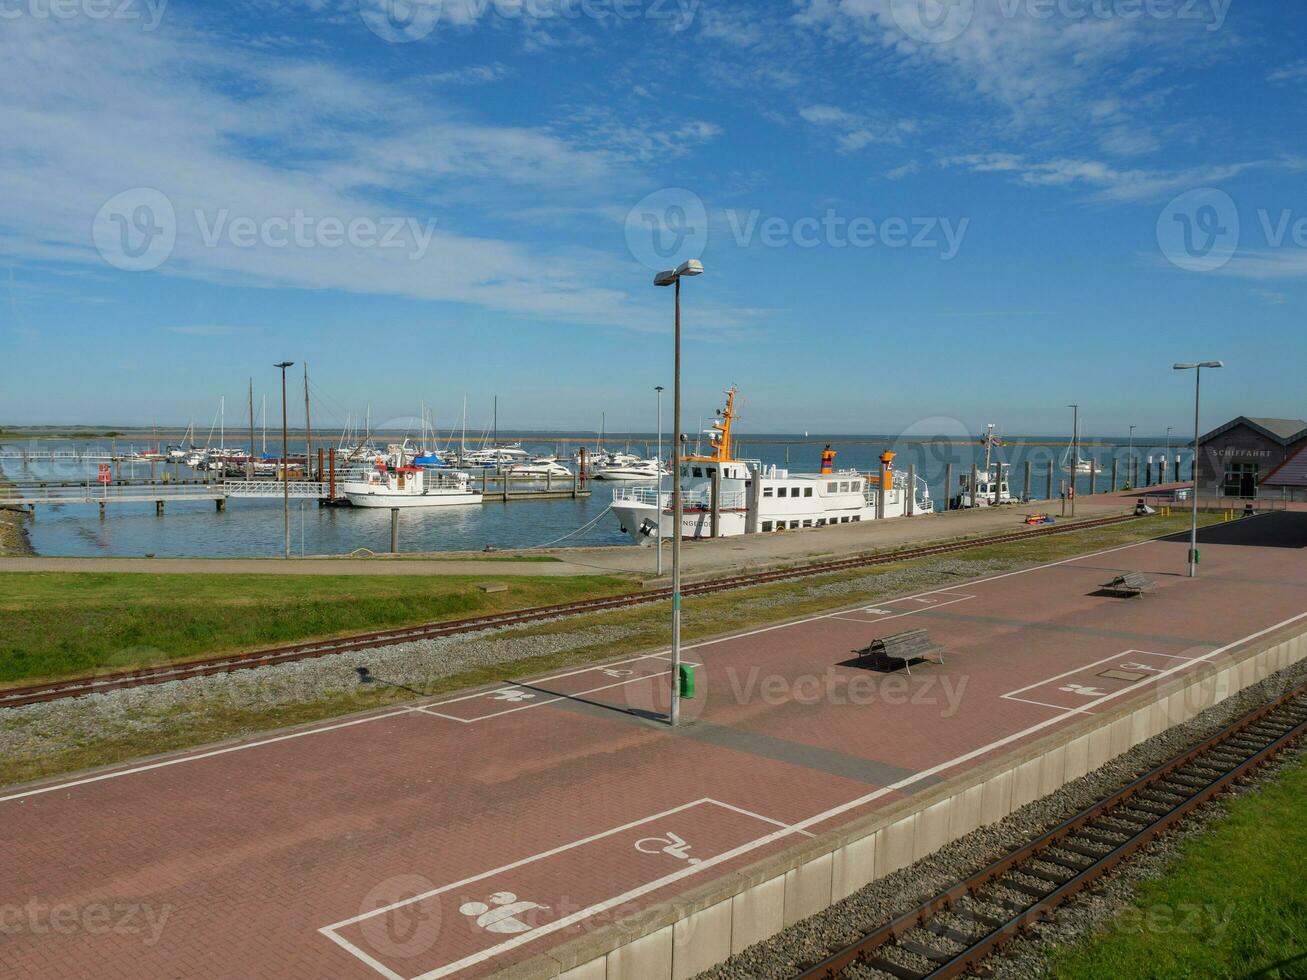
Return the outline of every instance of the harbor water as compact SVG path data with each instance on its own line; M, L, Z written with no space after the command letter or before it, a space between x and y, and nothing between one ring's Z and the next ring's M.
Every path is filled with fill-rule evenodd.
M260 557L283 554L283 506L278 498L232 498L222 513L209 501L170 501L160 515L152 502L108 504L103 518L94 504L42 505L27 527L35 553L48 556ZM608 510L614 485L591 480L589 497L480 503L456 506L406 509L401 513L400 546L403 552L475 551L546 546L622 546L630 542ZM895 451L894 468L905 471L911 465L927 481L936 510L957 490L957 481L973 464L983 466L986 449L976 443L953 440L920 441L882 436L744 436L736 445L736 456L790 468L791 472L816 472L826 443L837 451L836 467L876 473L882 451ZM318 506L314 501L290 500L292 554L341 556L363 548L382 554L390 547L390 510ZM50 459L50 453L108 454L107 440L27 440L0 445L5 480L23 486L39 482L95 482L99 460ZM993 461L1005 463L1013 496L1023 495L1025 463L1031 462L1031 499L1045 499L1049 462L1054 466L1054 497L1071 475L1062 467L1066 446L1040 442L1010 441L993 450ZM1082 445L1081 458L1095 460L1101 469L1096 488L1108 490L1113 459L1118 460L1118 483L1126 481L1130 451L1124 444ZM1158 459L1167 449L1137 442L1132 449L1143 481L1149 456ZM149 480L149 463L118 463L119 479ZM559 442L524 439L521 445L531 453L558 452ZM653 437L643 435L629 439L632 452L654 451ZM1089 493L1090 476L1077 476L1077 493ZM945 488L946 465L954 465L953 488ZM1190 453L1184 451L1182 473L1187 478ZM197 479L197 474L182 467L182 479ZM128 450L120 439L117 452ZM623 448L618 438L609 446Z

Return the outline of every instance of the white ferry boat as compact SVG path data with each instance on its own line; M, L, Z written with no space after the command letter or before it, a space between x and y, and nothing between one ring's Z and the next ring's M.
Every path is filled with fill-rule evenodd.
M820 473L790 473L787 469L732 457L731 444L735 389L729 389L725 410L721 410L710 435L711 454L684 457L681 466L683 517L680 534L687 539L712 536L712 486L719 478L718 533L722 536L776 532L874 520L881 514L887 518L930 512L933 508L925 482L919 479L915 488L908 487L907 474L892 469L893 453L882 457L890 467L883 478L866 476L852 469L834 470L835 452L826 448ZM622 530L637 543L649 543L655 536L672 537L674 527L671 490L652 485L615 488L612 508Z
M471 485L469 474L463 473L429 475L422 467L412 466L389 467L382 461L378 461L375 468L342 481L341 489L353 506L383 508L441 506L482 502L482 492Z

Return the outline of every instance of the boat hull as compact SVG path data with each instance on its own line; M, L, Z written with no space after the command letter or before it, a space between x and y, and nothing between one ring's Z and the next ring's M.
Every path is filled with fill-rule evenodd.
M397 494L358 492L351 492L347 490L345 494L352 506L372 508L404 508L446 506L473 504L481 504L482 495L480 491L430 493L418 494Z

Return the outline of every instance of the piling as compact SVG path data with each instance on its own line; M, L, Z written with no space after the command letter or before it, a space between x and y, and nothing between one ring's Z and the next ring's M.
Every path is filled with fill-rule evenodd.
M1001 489L1003 481L1005 463L1004 465L1000 460L996 465L996 478L993 484L993 505L998 506L1001 500Z
M1047 464L1046 499L1050 501L1054 498L1054 462L1050 459Z
M1090 463L1090 489L1089 491L1091 496L1095 495L1097 491L1097 487L1098 465L1096 459L1091 458Z
M905 512L907 516L913 516L915 512L915 483L916 473L915 464L910 464L908 468L908 494L905 506Z
M1147 457L1146 471L1145 476L1146 483L1149 487L1153 485L1153 459L1151 455Z
M886 500L887 492L885 488L886 485L887 465L883 458L880 464L880 477L879 488L877 492L876 515L876 519L884 519L886 511Z
M334 502L336 495L336 448L331 448L329 454L329 492L328 499Z
M227 501L225 497L220 497L215 499L216 510L219 514L225 512Z
M101 520L104 520L106 515L105 510L105 502L100 500L99 505L99 516Z
M945 469L945 510L952 509L952 496L954 483L953 480L953 465L951 462L946 464Z
M161 516L165 513L165 501L160 499L155 501L156 505L156 515Z
M720 468L714 468L712 475L710 509L711 507L711 516L710 533L712 538L720 537L720 507L721 475Z
M973 463L970 470L970 481L968 494L969 507L980 507L980 502L978 496L978 467Z
M1118 488L1118 459L1114 457L1112 460L1111 475L1111 492L1115 493Z
M391 518L390 525L390 552L393 554L399 554L399 508L390 508L390 514Z
M1032 463L1028 458L1024 464L1023 500L1027 500L1031 499L1032 482Z
M579 469L578 472L573 473L572 478L572 498L576 499L579 487Z

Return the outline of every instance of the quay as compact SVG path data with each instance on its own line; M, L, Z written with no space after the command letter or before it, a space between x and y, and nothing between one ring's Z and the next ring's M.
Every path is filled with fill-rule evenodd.
M1203 529L1201 574L1187 578L1187 541L1171 537L876 602L689 644L685 652L697 675L695 696L682 702L683 727L668 730L666 650L506 683L0 791L8 854L0 905L50 895L169 914L152 943L123 930L20 931L6 941L6 961L21 975L172 977L182 962L189 976L330 976L351 980L463 977L686 978L1051 791L1307 654L1307 515L1292 510ZM870 641L912 628L926 629L945 656L905 673L869 672L851 656ZM1102 593L1102 583L1131 570L1157 582L1146 598L1122 600Z

